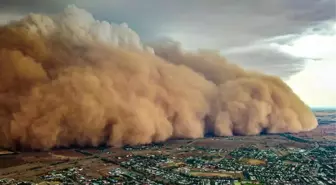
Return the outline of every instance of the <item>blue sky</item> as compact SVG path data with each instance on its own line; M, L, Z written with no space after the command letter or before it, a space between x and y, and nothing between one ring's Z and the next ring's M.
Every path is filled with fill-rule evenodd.
M62 11L67 5L72 4L85 9L92 13L96 19L119 23L125 22L138 33L144 42L149 42L163 37L167 37L181 42L186 49L194 49L203 48L220 50L222 54L232 62L237 63L249 69L257 70L282 77L304 101L311 106L336 106L336 54L336 43L335 0L256 0L250 1L242 0L121 0L31 0L0 0L0 25L10 20L17 19L31 12L51 14Z

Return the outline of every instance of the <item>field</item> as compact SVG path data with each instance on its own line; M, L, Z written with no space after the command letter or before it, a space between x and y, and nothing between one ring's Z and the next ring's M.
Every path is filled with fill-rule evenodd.
M233 137L213 138L208 138L196 140L189 144L191 146L197 146L208 147L219 148L234 149L238 147L247 147L252 145L256 145L258 148L262 149L276 147L278 146L291 147L305 148L309 147L309 144L296 142L287 139L281 136L277 135L263 135L259 136L237 136Z
M194 171L190 172L191 175L199 177L223 177L237 179L243 179L243 176L241 172L199 172Z
M317 127L317 128L309 132L305 132L294 134L291 135L298 137L305 139L316 141L326 141L335 142L336 140L336 124L324 124Z
M246 164L253 165L264 165L267 163L263 160L253 159L242 159L241 162Z

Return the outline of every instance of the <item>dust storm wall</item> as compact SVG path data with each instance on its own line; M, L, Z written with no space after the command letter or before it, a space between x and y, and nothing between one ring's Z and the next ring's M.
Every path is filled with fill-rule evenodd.
M15 149L29 148L34 149L49 149L55 147L75 145L88 146L96 146L102 144L117 146L128 144L132 145L163 141L172 138L198 138L209 132L219 136L238 135L255 135L266 129L269 133L306 131L317 127L317 120L311 111L288 86L278 78L244 70L238 66L230 63L216 53L200 51L192 53L186 52L176 43L155 44L149 47L142 44L138 35L125 24L118 25L95 20L91 14L74 6L70 6L61 13L51 16L31 14L19 21L0 27L0 146Z

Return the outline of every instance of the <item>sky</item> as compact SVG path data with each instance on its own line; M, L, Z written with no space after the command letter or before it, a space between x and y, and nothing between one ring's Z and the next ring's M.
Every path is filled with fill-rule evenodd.
M92 13L96 19L119 23L125 22L140 35L143 42L151 42L163 38L168 38L179 41L185 49L194 50L200 48L219 50L229 61L239 64L246 68L260 71L270 74L280 76L310 107L336 107L336 19L336 0L330 0L200 0L138 0L34 0L0 0L0 24L4 24L11 20L16 20L31 12L49 14L61 12L67 5L72 4L85 9Z

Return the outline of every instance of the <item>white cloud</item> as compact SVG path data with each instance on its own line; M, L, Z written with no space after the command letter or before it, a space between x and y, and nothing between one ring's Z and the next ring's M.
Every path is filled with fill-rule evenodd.
M281 50L290 54L294 56L310 58L319 59L336 59L335 45L336 47L336 23L329 22L326 24L322 24L317 27L318 31L314 31L310 30L302 34L299 38L295 40L289 45L280 46Z
M305 102L311 106L320 106L336 107L336 87L335 83L336 79L336 31L335 26L336 22L332 22L332 24L328 23L328 26L324 27L321 26L319 30L306 32L302 34L299 38L295 40L289 45L285 45L282 47L283 51L296 56L311 58L316 58L317 60L309 60L304 70L290 78L287 82L293 89Z

